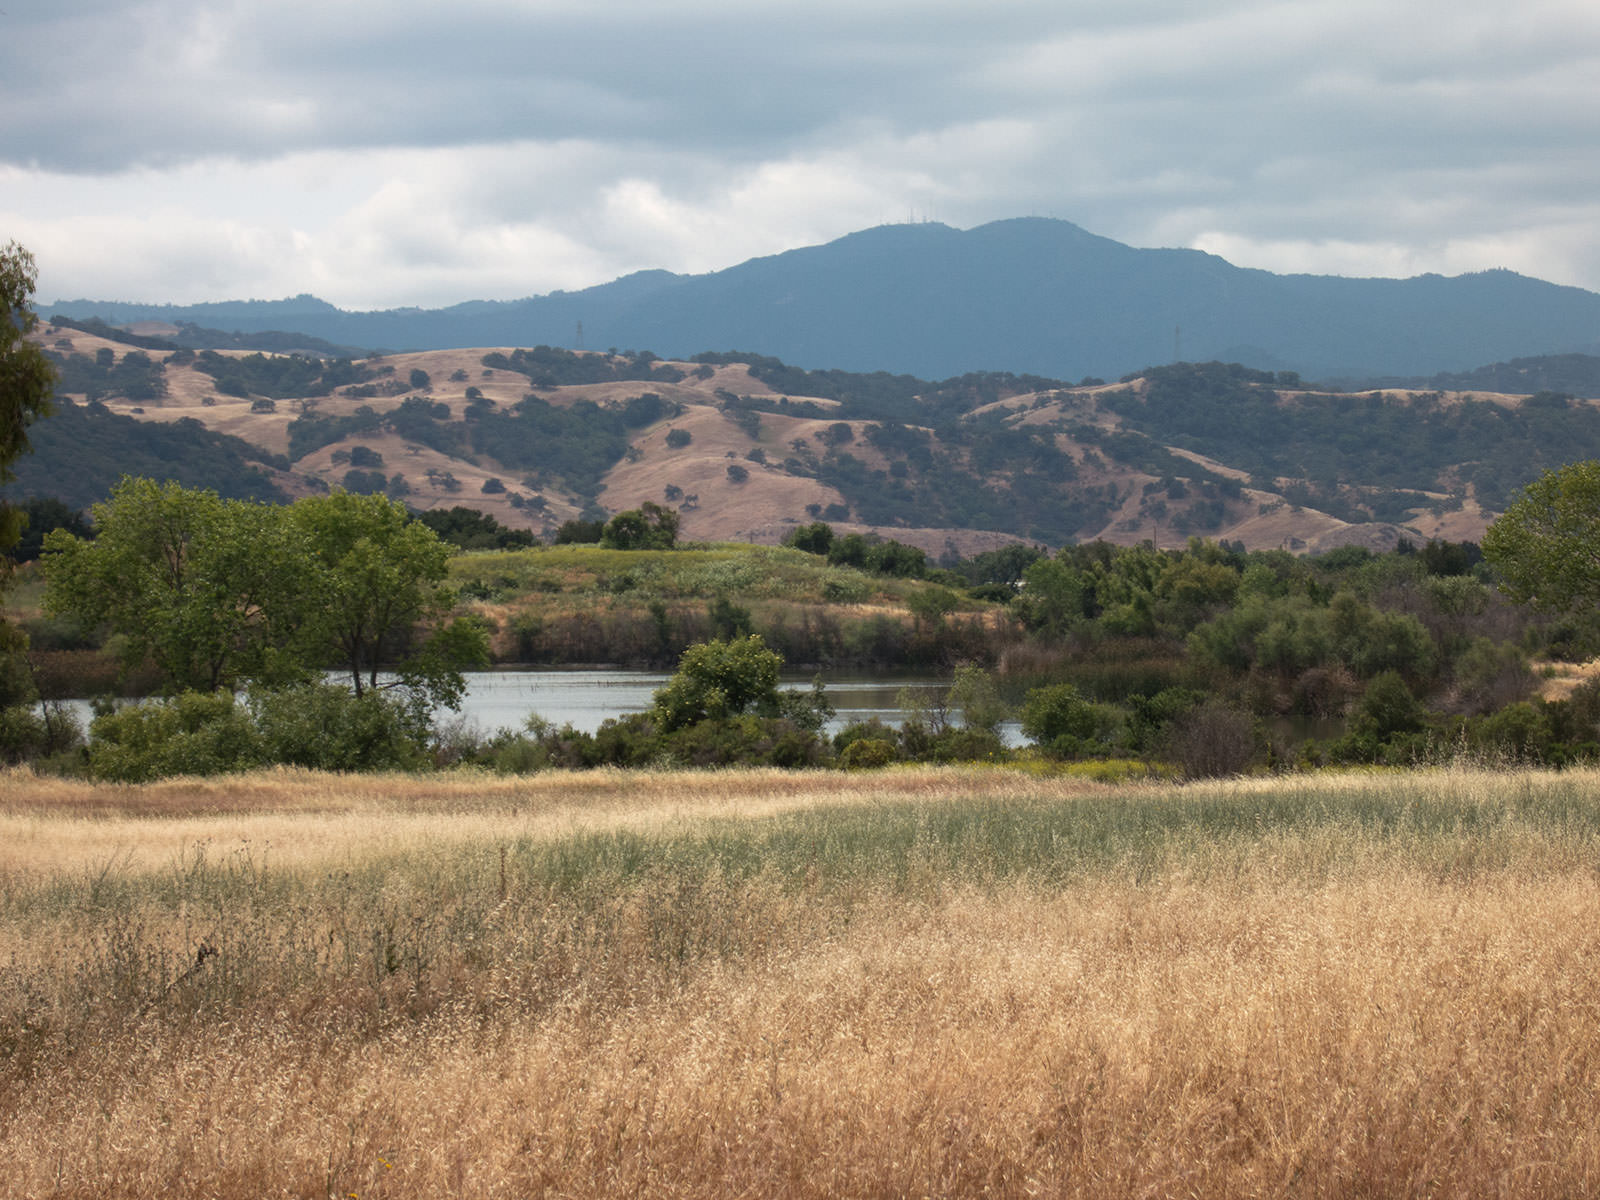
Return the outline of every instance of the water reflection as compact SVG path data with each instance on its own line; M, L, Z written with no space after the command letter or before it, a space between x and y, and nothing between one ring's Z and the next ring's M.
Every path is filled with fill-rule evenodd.
M558 727L570 723L575 729L593 733L605 719L645 711L651 706L654 693L668 681L671 673L620 669L592 670L509 670L466 673L467 691L460 714L486 731L520 728L533 713ZM824 677L826 693L837 712L829 727L830 734L850 723L876 717L897 728L905 716L897 703L902 688L932 701L946 692L949 682L927 677L895 678L860 676ZM782 687L809 691L811 675L786 675L781 681Z

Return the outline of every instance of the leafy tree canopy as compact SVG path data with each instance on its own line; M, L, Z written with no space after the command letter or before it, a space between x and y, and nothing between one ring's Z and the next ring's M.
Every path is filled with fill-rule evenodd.
M676 511L647 500L640 509L621 511L605 525L600 542L609 549L671 549L676 543L680 518Z
M776 711L779 701L777 684L782 665L781 655L767 648L761 636L754 635L727 641L715 640L689 647L681 657L678 672L654 697L654 714L668 733L703 720L717 720L753 711Z
M419 514L416 519L446 541L462 549L508 549L528 547L537 544L538 539L530 531L508 528L490 515L462 506L454 506L447 509L436 509Z
M13 241L0 251L0 484L13 478L12 463L29 448L28 427L48 412L55 370L41 349L25 339L38 320L30 305L38 273L31 253ZM20 518L7 506L0 502L0 552L14 544L20 531Z
M1600 461L1590 460L1549 471L1526 487L1519 498L1488 528L1482 543L1483 554L1498 572L1504 589L1517 600L1532 600L1546 608L1563 609L1600 606Z
M97 538L87 542L62 527L45 537L46 609L94 625L105 623L121 640L121 656L127 667L152 658L171 690L228 688L246 675L262 678L281 677L287 665L273 655L294 617L289 602L302 585L300 557L294 553L278 510L253 502L224 500L215 493L144 479L125 479L106 502L93 507Z
M378 686L380 667L394 661L402 681L415 684L438 702L455 708L465 687L457 666L487 660L487 635L461 619L448 624L419 648L410 644L418 626L438 626L455 603L455 592L444 583L451 548L430 529L411 519L403 506L383 496L357 496L342 492L299 500L288 511L292 529L309 552L309 578L298 636L311 662L337 662L349 672L354 693Z
M215 492L128 478L94 512L97 537L90 543L61 528L45 538L46 609L91 624L104 624L118 636L125 665L153 659L170 691L228 689L247 679L270 684L309 678L330 665L347 669L356 696L379 685L379 669L390 665L420 707L456 706L465 687L459 667L485 661L487 638L481 626L467 618L446 622L456 595L444 582L450 547L389 498L341 493L303 499L288 507L221 499Z
M107 497L125 475L170 480L189 488L212 489L225 498L269 500L285 499L264 467L287 468L288 462L236 437L212 432L195 419L186 417L173 421L144 421L112 411L100 403L79 404L57 400L54 414L36 424L29 433L34 453L17 463L12 494L56 497L75 509L84 510Z

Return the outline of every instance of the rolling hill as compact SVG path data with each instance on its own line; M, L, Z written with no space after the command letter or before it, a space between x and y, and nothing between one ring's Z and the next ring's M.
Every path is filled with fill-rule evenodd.
M80 328L44 324L36 334L63 365L62 411L34 428L35 453L21 461L12 494L63 497L77 507L103 495L124 471L154 474L239 495L286 498L330 487L384 491L421 510L466 506L550 538L563 522L658 502L679 510L686 538L777 542L797 525L818 519L918 545L934 555L972 553L1017 539L1054 545L1090 539L1181 545L1192 535L1304 551L1354 543L1383 548L1401 538L1475 539L1516 488L1547 467L1600 454L1600 404L1559 395L1395 389L1354 394L1310 389L1292 374L1213 363L1156 367L1119 381L1067 384L1040 377L986 372L930 382L903 375L805 371L761 355L703 354L687 360L510 347L433 350L355 360L132 346Z

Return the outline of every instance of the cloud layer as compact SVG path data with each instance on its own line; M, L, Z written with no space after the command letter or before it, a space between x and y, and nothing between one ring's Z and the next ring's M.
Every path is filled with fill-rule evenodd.
M1056 215L1132 245L1194 246L1269 270L1394 275L1503 267L1600 291L1600 9L1587 0L1505 5L1499 0L1224 0L1203 9L1173 0L994 0L984 7L933 0L778 0L758 7L718 0L460 0L450 6L390 1L78 0L0 12L0 235L36 251L42 297L185 301L316 293L344 307L432 305L580 287L648 266L697 273L885 222L932 218L963 227L1015 215Z

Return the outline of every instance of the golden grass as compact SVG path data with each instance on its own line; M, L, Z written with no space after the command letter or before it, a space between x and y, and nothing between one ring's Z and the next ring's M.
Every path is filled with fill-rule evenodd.
M0 776L0 1194L10 1196L1584 1195L1600 1188L1600 776L1449 771L1121 788L997 772L920 769L866 776L753 772L488 778L337 778L285 772L135 789Z
M664 831L701 818L756 820L799 809L967 799L977 796L1051 797L1095 787L1091 782L1028 778L981 767L963 769L908 765L868 775L759 769L651 772L607 769L515 776L469 773L426 775L333 775L283 767L237 776L171 779L144 786L34 775L28 768L0 768L0 876L98 869L114 858L120 869L159 870L182 851L202 842L222 851L249 845L270 850L278 865L319 866L330 860L371 857L421 845L557 838L611 830Z

